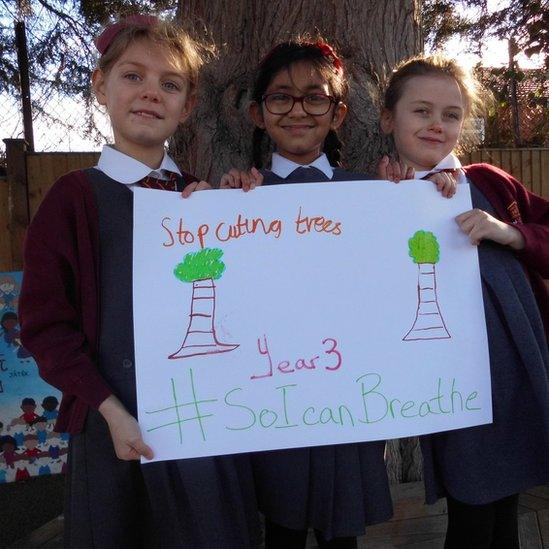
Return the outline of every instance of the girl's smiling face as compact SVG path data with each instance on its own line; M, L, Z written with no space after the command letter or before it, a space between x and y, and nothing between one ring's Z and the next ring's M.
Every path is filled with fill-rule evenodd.
M440 75L414 76L405 82L402 93L393 110L384 109L381 118L381 127L385 133L392 134L400 161L419 171L431 170L435 166L455 148L461 132L465 113L465 105L459 85L453 77Z
M316 116L304 112L302 103L296 101L291 111L283 115L272 114L266 109L264 104L252 103L250 107L250 114L255 124L259 127L264 128L275 144L277 152L282 156L299 164L309 164L321 155L326 137L331 129L336 130L344 120L347 109L343 103L333 104L325 115ZM278 92L301 98L307 95L316 94L331 95L330 86L322 78L309 62L300 61L277 73L265 91L265 95Z
M106 74L97 68L93 75L93 85L99 104L106 106L112 125L116 148L152 167L159 165L163 155L164 143L175 131L179 123L186 119L194 105L194 96L189 94L189 87L186 74L173 61L169 51L164 47L160 47L147 39L141 39L129 45Z

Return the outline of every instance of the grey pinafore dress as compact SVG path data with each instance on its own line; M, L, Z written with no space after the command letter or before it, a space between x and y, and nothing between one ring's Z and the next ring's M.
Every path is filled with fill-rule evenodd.
M479 260L490 357L493 409L493 424L486 425L420 437L424 461L424 472L427 502L432 503L449 493L453 498L468 504L486 504L535 486L549 483L549 356L541 317L533 292L521 263L509 249L489 241L483 241L479 246ZM471 182L472 205L493 214L493 208L481 192Z
M259 506L268 519L285 527L300 530L311 527L321 531L327 539L361 535L365 530L365 525L378 523L389 519L392 515L392 505L384 457L385 441L378 441L353 444L347 444L273 451L251 454ZM324 174L314 168L305 168L305 172L301 168L296 177L292 174L284 179L267 170L262 170L265 185L329 180ZM369 175L350 172L335 167L332 181L372 179Z
M228 456L158 462L142 465L136 461L122 461L116 458L106 423L97 411L90 410L83 432L72 437L69 459L65 522L65 545L77 549L97 548L110 549L149 547L154 548L195 548L218 547L238 549L257 546L260 540L257 507L248 455ZM96 200L99 218L100 248L99 268L100 312L99 369L117 396L132 414L136 415L132 298L133 192L96 169L86 170Z

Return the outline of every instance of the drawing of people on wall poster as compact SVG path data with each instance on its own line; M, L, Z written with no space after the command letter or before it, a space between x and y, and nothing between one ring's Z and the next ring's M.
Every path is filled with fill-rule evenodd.
M49 385L39 377L37 366L31 355L21 344L17 306L22 277L22 272L0 273L0 483L12 482L38 476L63 472L65 468L68 448L68 434L53 431L61 396L58 390Z

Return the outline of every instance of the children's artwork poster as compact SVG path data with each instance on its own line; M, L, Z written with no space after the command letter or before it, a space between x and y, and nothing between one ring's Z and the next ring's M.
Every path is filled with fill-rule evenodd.
M176 193L136 188L134 198L134 317L139 423L158 460L397 438L490 423L492 418L489 360L477 251L455 222L456 215L472 208L469 185L462 185L453 199L443 198L431 182L417 181L394 184L382 180L264 186L247 193L237 190L199 191L186 200Z
M69 435L55 432L54 428L61 396L58 390L50 386L39 377L37 366L30 354L21 344L17 306L22 277L22 272L2 272L0 276L0 483L11 482L37 476L65 472Z

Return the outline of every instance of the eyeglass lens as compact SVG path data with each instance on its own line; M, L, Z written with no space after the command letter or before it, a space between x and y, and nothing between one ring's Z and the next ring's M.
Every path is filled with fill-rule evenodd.
M279 93L265 95L264 100L267 110L273 114L287 114L292 110L296 102L300 102L304 111L308 114L317 116L326 114L330 108L332 100L329 96L321 94L312 94L301 97L295 97L288 94Z

